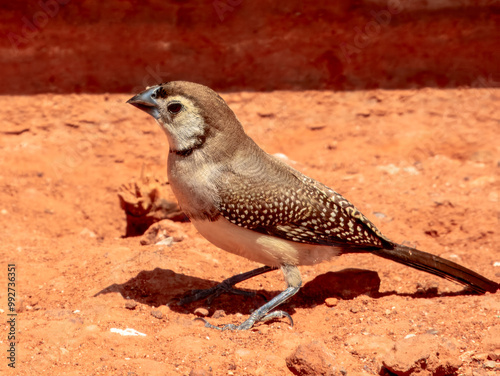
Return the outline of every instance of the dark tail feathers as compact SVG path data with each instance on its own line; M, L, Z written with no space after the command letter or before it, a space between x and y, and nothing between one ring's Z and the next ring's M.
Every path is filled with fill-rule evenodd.
M500 288L499 284L484 277L477 273L458 264L440 257L402 245L395 244L393 249L379 249L371 252L375 255L427 272L472 288L475 292L483 294L487 292L495 293Z

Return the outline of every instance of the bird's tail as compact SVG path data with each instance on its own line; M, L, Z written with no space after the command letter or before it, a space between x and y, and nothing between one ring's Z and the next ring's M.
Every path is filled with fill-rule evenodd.
M476 292L482 294L486 292L494 293L500 288L499 284L484 277L477 273L458 264L440 257L402 245L395 244L393 249L378 249L371 252L374 254L384 258L392 260L397 262L441 277L469 287Z

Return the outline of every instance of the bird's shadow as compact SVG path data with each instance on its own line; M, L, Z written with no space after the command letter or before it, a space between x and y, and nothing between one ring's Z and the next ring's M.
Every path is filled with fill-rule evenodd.
M435 288L425 289L412 293L399 293L395 291L379 292L380 280L377 273L369 270L357 269L346 269L336 272L329 272L319 276L305 284L298 294L279 307L292 315L295 307L308 308L324 304L325 298L334 297L340 300L349 300L361 295L367 295L376 299L392 295L416 298L433 298L450 296L467 295L472 293L466 289L456 292L440 292ZM153 307L168 305L172 310L182 313L191 313L197 307L207 307L206 301L200 301L181 306L177 303L193 289L206 289L216 286L219 282L182 274L169 269L156 268L152 270L139 272L135 277L121 284L113 284L96 293L94 297L104 294L113 293L120 293L123 298ZM248 314L265 303L264 297L270 299L282 291L256 290L247 290L256 294L253 298L238 295L226 294L217 297L208 308L213 312L217 310L222 310L227 314ZM337 284L331 281L341 281Z

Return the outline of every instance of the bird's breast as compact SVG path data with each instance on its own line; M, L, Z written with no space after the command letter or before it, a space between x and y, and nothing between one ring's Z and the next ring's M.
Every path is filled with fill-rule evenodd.
M217 166L215 166L205 160L197 160L195 153L187 158L178 156L174 154L169 154L168 165L168 173L169 183L173 192L176 197L181 208L191 220L202 219L208 218L213 221L219 214L215 204L218 202L218 192L216 184Z

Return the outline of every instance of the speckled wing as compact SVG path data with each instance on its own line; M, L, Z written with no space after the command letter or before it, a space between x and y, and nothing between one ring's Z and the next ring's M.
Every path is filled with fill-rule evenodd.
M260 180L255 173L245 176L228 174L222 188L219 192L220 196L219 211L224 218L241 227L296 242L319 245L342 246L365 248L383 248L388 241L369 220L360 213L352 204L339 194L322 184L288 167L284 170L283 166L275 172L281 176L266 174Z

